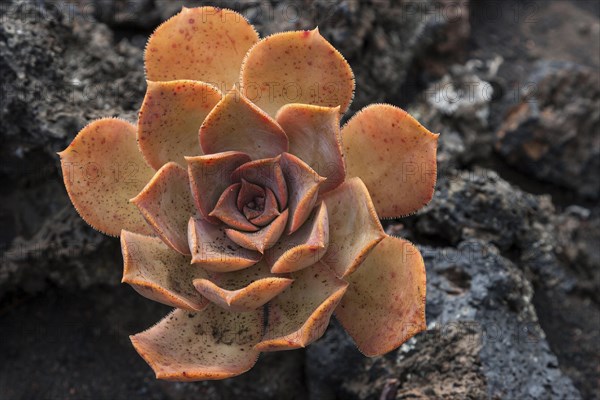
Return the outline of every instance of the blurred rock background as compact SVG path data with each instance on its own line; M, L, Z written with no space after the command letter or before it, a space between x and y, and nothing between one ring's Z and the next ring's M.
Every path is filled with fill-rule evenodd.
M127 336L151 326L169 310L146 299L120 283L121 261L118 240L98 235L77 216L63 188L56 151L62 150L88 121L103 116L120 116L133 122L145 91L143 49L147 37L160 22L179 11L182 1L152 0L3 0L0 4L0 249L0 399L417 399L600 399L600 3L595 0L566 1L466 0L216 1L211 4L241 11L263 35L289 29L318 29L348 58L357 78L357 90L351 113L372 102L389 102L407 109L440 137L438 187L432 203L412 217L384 222L388 232L405 236L419 245L425 257L428 275L427 317L429 329L390 354L372 359L364 358L334 321L323 339L304 350L263 355L252 372L223 382L183 383L159 382L131 346ZM192 0L187 6L208 4Z

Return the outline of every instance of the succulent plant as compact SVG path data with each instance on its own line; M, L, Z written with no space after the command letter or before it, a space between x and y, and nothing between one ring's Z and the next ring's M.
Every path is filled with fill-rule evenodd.
M65 185L71 200L83 219L98 231L120 237L124 262L123 280L147 298L175 307L174 311L148 330L130 337L135 348L161 379L178 380L222 379L240 374L254 366L260 352L301 348L322 336L333 312L364 355L373 356L389 352L425 328L425 268L420 252L406 240L386 235L379 220L413 213L432 198L435 183L437 138L403 110L380 103L363 108L340 129L340 119L354 97L354 75L342 55L315 30L278 33L260 40L254 28L239 14L229 10L205 7L183 10L157 28L148 42L144 58L148 85L137 125L115 118L100 119L84 127L60 155Z

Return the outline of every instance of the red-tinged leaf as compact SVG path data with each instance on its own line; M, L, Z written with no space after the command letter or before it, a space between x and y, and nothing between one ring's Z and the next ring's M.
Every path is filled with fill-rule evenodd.
M322 258L327 251L329 243L329 233L330 227L327 208L324 203L320 203L315 209L310 217L299 230L290 235L285 235L270 249L265 254L265 259L270 266L273 273L286 273L300 270L316 263Z
M265 198L265 192L264 188L254 184L242 179L240 191L236 200L237 209L242 210L246 204L253 202L255 198Z
M322 200L327 206L329 218L329 248L322 260L335 271L338 277L344 277L352 273L357 268L372 249L378 243L385 237L385 233L378 218L366 187L359 178L353 178L346 181L335 189L325 194Z
M261 307L288 287L294 280L284 277L277 277L270 274L268 266L264 262L261 262L249 268L235 272L221 273L209 273L207 277L194 280L194 285L199 292L209 300L223 308L233 311L250 311Z
M265 192L266 196L264 201L264 205L263 209L259 214L249 220L255 225L260 226L265 226L273 222L275 218L282 214L279 211L278 204L273 191L266 187ZM249 214L253 214L251 209L247 206L244 207L244 212Z
M242 92L261 108L274 117L281 107L289 103L301 103L332 107L341 106L341 112L345 112L352 100L354 88L354 77L350 66L339 52L320 35L319 31L317 29L310 31L295 31L278 33L263 39L249 51L242 65L240 82L242 87Z
M207 82L225 92L238 81L241 64L247 52L258 40L258 34L242 15L230 10L211 7L187 8L183 7L182 11L159 26L148 40L145 53L145 63L147 79L154 81L166 81L186 79Z
M431 133L402 109L387 104L377 104L366 107L355 115L342 129L344 149L348 177L360 177L367 187L380 218L404 216L415 212L429 202L433 196L437 170L436 157L438 135Z
M149 81L145 98L139 113L139 117L137 137L140 149L149 165L156 169L171 161L176 162L186 167L184 156L196 156L202 154L198 137L198 131L205 118L221 98L221 94L216 88L203 82L183 80L164 82L155 82Z
M226 229L225 231L227 236L238 245L250 250L255 250L261 253L264 253L266 249L269 249L277 243L283 233L288 220L288 209L283 212L269 224L256 232L243 232L233 229Z
M200 142L204 153L208 154L226 151L239 151L247 153L253 159L260 159L277 156L288 149L288 140L282 129L277 122L242 95L236 89L232 89L226 94L205 119L200 129Z
M252 348L260 339L263 329L263 309L250 312L239 313L227 311L210 303L205 309L199 312L191 312L179 309L173 311L157 324L145 331L129 337L135 348L154 371L158 379L177 381L191 381L224 379L241 374L249 370L255 363L260 353Z
M414 335L426 329L425 314L426 279L424 263L419 250L406 240L388 236L376 246L358 270L347 278L350 285L346 294L335 311L336 316L355 342L361 352L368 356L376 356L384 354L395 349Z
M282 107L277 114L276 120L285 131L289 141L289 152L299 158L307 164L316 172L327 179L319 188L319 193L324 193L340 185L345 178L345 167L342 153L340 123L340 107L324 107L305 104L289 104Z
M118 236L122 229L144 234L153 234L152 228L148 226L136 206L128 202L132 197L139 193L155 173L145 162L136 144L136 127L128 122L112 118L107 118L94 121L81 130L70 145L63 151L59 153L65 187L73 204L83 219L95 229L112 236Z
M187 225L190 217L196 214L196 211L190 190L188 176L186 170L174 162L170 162L162 167L140 193L131 200L140 210L147 221L166 244L182 254L189 255L190 251L187 239Z
M258 351L273 351L293 349L306 346L321 337L327 328L331 315L346 291L348 284L335 276L325 264L318 263L310 267L290 275L294 280L291 286L269 303L269 311L267 331L262 341L255 346Z
M242 184L236 183L225 189L215 207L209 216L217 218L227 225L227 226L245 231L254 232L260 229L247 220L247 219L238 209L236 203Z
M280 164L280 156L268 159L255 160L244 164L238 167L231 175L232 181L239 182L243 179L262 187L269 188L274 194L277 199L280 210L286 209L288 200L288 189L286 183Z
M227 237L223 226L217 226L199 218L191 218L188 227L188 238L192 255L192 263L198 266L214 272L230 272L246 268L257 263L261 258L261 254L241 247L236 244Z
M288 233L293 233L302 226L312 211L317 200L320 186L326 179L320 176L305 163L297 157L288 153L282 154L280 163L286 182L288 189L288 208L290 211L290 221L288 227Z
M193 157L185 157L188 164L188 173L193 197L197 208L202 216L207 220L214 223L220 223L219 219L209 217L210 212L214 209L220 197L226 188L230 186L232 182L231 177L232 172L241 165L251 160L250 157L244 153L236 152L224 152L215 154Z
M139 293L145 297L167 305L188 310L197 311L201 310L208 304L208 300L197 292L192 283L196 279L204 278L206 274L202 269L190 264L190 257L182 255L174 251L162 242L161 239L123 231L121 235L121 244L124 262L123 282L129 284Z

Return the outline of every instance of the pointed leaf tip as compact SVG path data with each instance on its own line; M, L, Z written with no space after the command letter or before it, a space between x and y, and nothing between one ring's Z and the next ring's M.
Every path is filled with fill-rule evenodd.
M135 204L143 214L145 219L166 244L182 254L189 255L190 251L187 239L187 226L189 218L197 213L196 211L190 190L187 171L174 162L169 162L160 169L146 186L131 202Z
M291 286L269 303L269 313L267 330L262 341L254 347L259 351L272 351L285 350L305 347L321 337L327 328L331 315L346 291L349 284L336 278L326 265L321 262L290 275L294 280Z
M288 287L294 281L288 277L276 276L271 275L268 266L262 261L251 267L240 271L221 273L209 272L206 278L198 279L194 280L194 285L198 291L208 299L223 308L234 311L251 311L261 307Z
M271 267L271 273L287 273L300 270L316 263L326 254L329 244L329 232L330 232L327 206L322 201L315 209L306 222L296 231L289 235L285 235L271 248L265 252L265 258L267 262Z
M291 234L300 228L305 222L315 206L321 185L325 182L326 178L320 176L309 166L299 158L289 153L283 153L280 159L280 163L287 186L288 190L288 208L290 211L290 221L288 225L287 232Z
M249 267L255 264L260 260L261 256L259 252L249 250L237 245L227 237L224 226L214 225L200 218L191 218L188 225L188 238L192 254L192 263L211 271L218 272L228 272L235 271Z
M404 216L413 213L428 203L433 196L437 171L436 156L438 135L431 133L406 112L398 107L385 104L374 104L366 107L349 120L342 130L345 157L348 177L361 177L368 189L379 217L383 218Z
M210 83L224 92L238 82L240 68L245 54L258 40L258 34L242 15L231 10L208 7L186 8L159 26L148 40L145 53L145 66L148 79L155 81L168 81L186 79Z
M342 113L347 110L352 100L354 89L354 76L349 65L340 53L320 35L319 30L309 31L295 31L278 33L263 39L250 49L242 65L240 82L242 89L242 93L273 117L281 107L289 103L301 103L332 107L341 106Z
M288 149L288 140L283 130L276 121L242 95L235 87L228 92L209 114L200 128L200 141L203 151L208 154L226 151L241 151L246 153L254 159L262 159L277 156Z
M250 250L256 250L262 254L267 250L274 246L279 240L283 232L288 221L288 209L283 212L270 223L256 232L244 232L233 229L227 229L225 230L227 237L240 246Z
M350 178L335 189L323 195L323 202L327 205L330 225L329 247L322 260L335 271L338 277L345 277L354 272L377 243L385 237L385 233L378 218L367 190L360 178Z
M207 276L203 270L194 266L190 265L190 257L179 254L170 248L158 238L141 235L125 231L121 232L121 244L124 262L124 269L122 282L130 284L136 291L145 297L167 305L188 310L197 311L202 310L209 302L195 290L192 281Z
M156 82L148 81L148 88L139 114L138 131L137 136L140 149L149 165L156 169L170 161L174 161L183 166L187 166L183 156L196 156L202 154L198 137L198 131L205 118L221 98L221 93L211 85L201 82L186 80L178 80L166 82Z

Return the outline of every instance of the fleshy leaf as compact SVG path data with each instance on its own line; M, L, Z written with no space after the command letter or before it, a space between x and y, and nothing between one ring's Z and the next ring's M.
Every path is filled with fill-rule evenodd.
M243 179L242 179L240 191L236 200L237 207L240 211L248 203L252 202L256 198L261 196L264 201L265 194L265 190L261 187L257 185L251 183Z
M189 255L190 251L187 239L187 225L190 217L196 213L190 189L187 171L174 162L169 162L163 166L141 192L131 200L140 210L147 221L164 242L180 253Z
M289 153L293 154L309 165L314 171L327 179L320 187L319 192L324 193L338 186L345 178L345 168L342 153L340 125L340 107L324 107L305 104L289 104L282 107L277 114L276 119L285 131L289 141Z
M282 154L280 163L288 188L288 207L290 211L290 221L288 227L288 233L293 233L305 222L313 209L316 202L320 186L326 179L320 176L305 163L297 157L288 153Z
M385 104L374 104L366 107L356 114L342 129L342 136L348 177L360 177L367 187L380 218L404 216L413 213L428 203L433 196L437 170L436 157L438 135L430 132L411 116L400 108Z
M219 218L224 223L233 228L253 232L257 231L259 228L249 222L246 218L238 209L236 203L241 187L239 182L228 187L222 194L214 209L208 216Z
M188 171L192 193L197 208L202 216L209 221L215 223L220 223L219 219L209 217L209 213L213 210L224 190L232 183L230 177L232 172L241 165L251 160L250 157L244 153L236 152L225 152L221 153L194 157L185 157L188 164Z
M73 204L83 219L95 229L112 236L118 236L122 229L144 234L153 234L152 228L148 226L139 210L128 201L139 192L153 176L154 172L145 162L136 144L136 127L128 122L113 118L106 118L92 122L82 129L67 148L59 153L65 187Z
M191 218L188 227L188 238L192 254L192 263L211 271L218 272L227 272L239 270L250 266L258 262L261 257L260 253L243 248L239 246L229 239L225 233L223 226L216 226L200 218Z
M337 278L324 263L318 263L301 271L291 274L294 281L291 286L269 303L269 313L267 330L263 339L255 348L261 351L272 351L294 349L306 346L321 337L328 325L331 315L346 291L348 284Z
M174 381L212 380L229 378L246 372L255 364L259 354L253 347L260 339L263 329L263 309L243 313L229 312L210 303L205 309L199 312L191 312L179 309L173 311L157 324L145 331L129 337L134 347L155 372L157 378Z
M190 264L190 257L179 254L171 249L158 238L122 231L121 236L121 244L124 262L123 282L129 284L139 293L145 297L167 305L188 310L201 310L208 304L208 300L198 293L192 284L193 280L202 278L207 275L202 269Z
M317 263L324 255L327 251L329 243L329 231L330 231L327 206L322 202L315 209L313 213L300 229L290 235L285 235L270 249L265 254L265 258L267 262L271 267L271 273L286 273L296 271Z
M341 54L315 30L309 31L293 31L274 34L258 42L248 53L242 65L240 81L243 93L253 102L273 117L281 107L289 103L301 103L332 107L341 106L341 112L345 112L352 100L354 88L354 78L351 68Z
M284 132L277 122L242 95L234 88L227 93L204 120L199 132L201 147L206 154L228 151L241 151L247 153L254 159L262 159L276 156L288 149L288 141Z
M230 10L211 7L185 8L182 11L159 26L148 40L145 53L145 63L147 79L154 81L166 81L186 79L206 82L214 85L222 91L226 91L238 82L240 68L246 53L258 40L258 34L242 15Z
M335 315L353 339L361 352L368 356L382 355L398 347L412 336L426 329L425 316L426 277L423 259L418 249L408 241L388 236L376 246L356 272L347 278L350 284L346 294L335 311Z
M286 183L280 164L280 156L268 159L255 160L244 164L238 167L231 175L232 181L239 182L243 179L263 187L271 189L277 199L280 210L286 209L288 200L288 191Z
M268 266L264 262L261 262L249 268L240 271L225 273L209 273L207 278L196 279L193 283L197 290L205 297L219 306L232 311L250 311L261 307L288 287L294 280L283 277L276 277L270 274Z
M225 231L227 236L235 243L245 248L258 251L261 253L275 245L281 236L284 230L288 220L288 210L284 210L279 216L268 225L256 232L243 232L233 229L226 229Z
M378 243L386 236L374 208L368 192L363 182L358 178L353 178L346 181L335 189L325 194L322 199L327 206L330 226L329 233L329 248L322 260L335 271L338 277L344 277L352 273L360 264L377 243Z
M253 224L259 226L264 226L270 223L277 217L281 214L278 208L277 201L273 192L268 188L266 188L265 191L266 196L264 202L264 206L263 210L260 214L255 217L250 219ZM245 210L249 211L251 210L247 210L245 207Z
M252 209L248 206L244 206L242 212L247 219L250 220L259 216L262 214L262 211L256 210L257 209Z
M221 98L221 93L212 86L202 82L185 80L165 82L155 82L149 81L147 91L139 115L137 138L140 149L149 165L157 169L168 162L173 161L186 166L184 156L196 156L202 154L198 137L198 131L204 119Z

